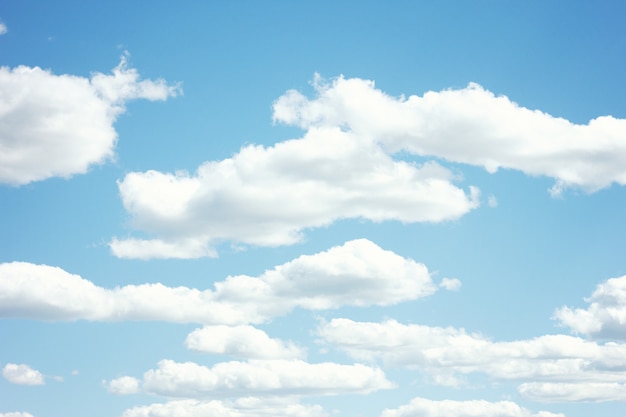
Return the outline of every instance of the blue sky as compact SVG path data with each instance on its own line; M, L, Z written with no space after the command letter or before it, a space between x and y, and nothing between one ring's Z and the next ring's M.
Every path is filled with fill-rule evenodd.
M625 5L618 1L592 2L494 1L346 2L125 2L2 2L0 13L0 417L240 417L273 416L306 417L554 417L613 416L625 411L626 394L626 277L624 228L626 195Z

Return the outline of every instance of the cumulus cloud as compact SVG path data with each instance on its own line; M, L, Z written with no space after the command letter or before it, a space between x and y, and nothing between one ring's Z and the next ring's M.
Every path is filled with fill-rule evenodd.
M183 400L172 401L162 404L157 403L145 406L136 407L125 411L121 417L242 417L274 417L278 416L293 417L325 417L329 415L318 405L307 405L299 404L294 401L284 402L273 400L253 398L244 398L232 402L215 400L211 401Z
M252 360L245 362L234 361L218 363L210 368L191 362L178 363L171 360L163 360L158 363L158 368L147 371L143 376L142 389L147 393L173 398L198 399L206 399L230 397L291 395L296 396L354 394L364 394L394 387L380 369L359 364L351 365L344 365L333 363L319 363L313 364L298 360Z
M168 287L158 283L126 286L107 289L95 285L91 282L57 267L18 262L0 264L0 317L24 317L47 320L156 320L234 325L264 322L273 317L283 315L298 307L311 310L331 309L346 305L357 306L390 305L431 295L437 290L425 265L382 249L367 239L358 239L313 255L305 255L266 271L257 278L244 275L226 277L224 281L214 283L214 289L201 290L187 287Z
M29 366L25 364L19 364L7 363L2 370L3 377L12 384L25 385L41 385L45 384L45 379L43 374L37 370L33 369Z
M340 77L327 84L317 78L314 84L317 96L311 100L295 90L289 91L274 103L274 120L308 129L340 127L365 141L379 142L389 153L404 151L423 156L432 156L455 162L481 166L490 172L495 172L500 168L516 169L530 175L539 175L554 178L556 182L552 192L556 194L568 187L579 187L588 191L595 191L609 186L613 183L626 185L626 120L607 116L598 117L585 124L576 124L562 118L558 118L537 110L531 110L520 106L504 96L497 96L474 83L463 89L427 92L422 96L392 97L375 88L374 81Z
M140 391L139 381L137 378L126 376L125 376L112 380L105 384L109 392L121 395L134 394Z
M75 174L85 173L92 165L102 163L112 158L118 137L113 125L117 117L125 111L125 102L136 99L164 100L181 92L180 87L168 85L164 80L141 80L137 71L128 65L127 55L123 55L120 64L109 74L95 73L89 78L64 74L59 76L38 67L19 66L15 68L0 67L0 183L20 185L53 177L69 177Z
M554 317L564 326L568 327L576 333L598 338L626 340L626 275L618 278L612 278L597 286L591 296L586 300L589 304L587 309L563 307L556 311Z
M457 291L462 287L462 283L459 279L453 278L443 278L439 285L447 290L452 291Z
M128 238L111 240L110 247L115 256L127 258L193 258L215 255L214 244L227 241L262 246L288 245L303 240L303 229L325 226L339 219L358 218L378 222L392 220L404 222L438 222L458 218L479 205L479 191L471 186L467 192L452 183L454 177L450 171L432 161L421 165L395 160L373 141L366 141L354 134L334 128L312 129L302 138L282 142L270 147L252 145L244 147L231 158L203 163L193 175L185 172L165 173L154 171L128 173L118 185L124 206L130 215L132 226L155 238L150 239Z
M6 34L8 31L8 29L6 25L1 21L0 22L0 35Z
M586 391L586 387L601 383L626 384L626 344L610 343L602 344L566 335L548 335L526 340L495 342L479 334L470 334L462 329L435 327L420 325L407 325L391 320L380 323L366 322L357 322L347 319L334 319L327 323L322 323L318 331L324 341L346 352L353 357L365 361L381 360L387 364L422 371L434 381L450 385L464 384L463 376L481 373L497 380L516 380L526 382L554 382L578 385L577 395L569 397L569 401L596 400L592 390ZM522 394L531 393L530 389L523 389ZM549 390L545 390L544 397L548 397Z
M591 382L583 384L579 383L557 382L533 382L521 384L518 388L519 393L528 398L536 401L553 402L590 401L595 402L618 401L626 402L626 383L612 382Z
M186 337L185 344L188 349L208 353L229 355L242 358L261 359L294 359L303 358L307 355L305 349L298 347L293 343L271 338L263 331L248 325L232 326L214 325L195 330Z
M431 400L423 398L414 398L411 402L396 409L385 409L380 417L564 417L564 414L556 414L544 411L534 413L510 401L490 402L482 400L460 401L447 400L439 401Z

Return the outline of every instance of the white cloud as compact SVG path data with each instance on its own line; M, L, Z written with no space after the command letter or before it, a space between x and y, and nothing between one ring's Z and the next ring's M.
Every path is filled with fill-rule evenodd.
M112 239L110 246L114 256L129 258L193 258L215 255L214 244L225 241L263 246L289 245L303 240L303 229L325 226L339 219L358 218L379 222L390 220L405 222L438 222L458 218L479 205L478 189L471 187L468 193L454 185L452 172L433 162L419 165L393 159L377 144L336 128L310 130L302 139L290 140L268 147L250 145L243 148L230 159L203 163L193 176L185 172L165 173L154 171L128 173L118 185L125 209L131 216L133 227L155 237L151 239Z
M7 363L2 370L2 374L6 380L13 384L24 385L41 385L45 384L45 377L38 371L25 364L17 364Z
M544 411L534 413L510 401L490 402L482 400L460 401L447 400L437 401L421 398L414 398L411 402L396 409L385 409L380 417L564 417L564 414L556 414Z
M426 93L422 96L392 97L375 88L373 81L339 77L327 85L316 79L317 98L309 99L296 91L289 91L274 103L274 120L308 129L341 127L364 141L378 142L389 152L406 151L419 155L439 157L450 161L481 166L493 173L500 167L519 170L527 174L547 176L556 179L554 193L573 186L592 191L607 187L613 183L626 184L626 120L607 116L597 117L584 126L542 112L521 107L504 96L497 96L476 84L470 84L467 88Z
M447 290L452 291L457 291L462 287L462 283L459 279L453 278L443 278L439 285Z
M520 384L518 391L524 396L535 401L554 402L592 401L594 402L617 401L626 402L626 383L610 382L568 383L569 382L533 382Z
M164 80L141 80L138 72L127 65L127 55L123 55L120 63L111 74L94 73L90 79L71 75L57 75L38 67L19 66L15 68L0 67L0 183L20 185L53 177L69 177L75 174L85 173L91 165L103 163L114 156L117 134L113 126L117 117L125 111L124 104L132 99L164 100L168 97L177 95L182 90L177 86L168 86Z
M163 360L158 363L158 368L144 372L142 389L147 393L173 398L201 399L248 396L263 396L292 395L296 396L352 394L364 394L393 387L380 369L359 364L347 365L332 363L320 363L312 364L299 360L252 360L245 362L234 361L218 363L210 368L191 362L180 363L169 360Z
M626 275L618 278L612 278L597 286L590 298L586 299L589 304L588 309L572 308L565 306L557 310L554 316L562 325L570 328L573 332L599 338L626 340Z
M157 403L146 406L135 407L124 412L122 417L239 417L274 417L278 416L291 417L325 417L329 415L318 405L308 405L298 404L291 400L287 403L272 400L252 398L245 398L232 402L215 400L211 401L183 400L172 401L162 404Z
M346 305L358 306L390 305L432 295L437 289L424 265L382 249L368 240L361 238L313 255L304 255L255 277L245 276L229 276L223 281L214 284L215 290L202 290L184 287L167 287L159 283L127 286L110 289L99 287L87 280L56 267L19 262L0 264L0 316L33 318L47 320L157 320L231 325L257 323L285 314L297 307L313 310L331 309Z
M306 357L306 351L292 343L271 338L263 331L248 325L233 326L214 325L195 330L187 336L185 342L186 348L206 353L225 354L241 358L264 359L300 359Z
M33 417L33 415L29 413L25 412L9 412L7 413L0 413L0 417Z
M133 377L125 376L109 381L106 385L109 392L116 394L123 395L134 394L138 392L140 388L138 379Z
M526 340L506 342L495 342L477 334L469 334L462 329L434 327L419 325L404 325L392 320L380 323L356 322L346 319L335 319L321 324L318 331L323 340L360 360L371 361L381 360L387 364L421 371L434 382L456 385L462 384L462 376L483 373L496 380L514 380L526 382L560 382L578 385L579 397L571 396L572 400L595 400L591 389L586 391L586 387L593 387L596 383L626 384L626 344L611 343L601 344L566 335L548 335ZM588 397L584 397L584 392L589 392Z
M0 35L6 34L8 32L8 28L7 27L4 23L0 21Z

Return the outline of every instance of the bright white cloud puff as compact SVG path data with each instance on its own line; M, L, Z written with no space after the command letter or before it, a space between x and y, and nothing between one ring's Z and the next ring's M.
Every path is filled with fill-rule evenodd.
M557 401L593 401L626 400L626 395L615 395L626 383L626 376L623 371L626 366L626 344L610 343L602 344L566 335L546 335L527 340L504 342L494 342L480 335L467 333L462 329L434 327L419 325L405 325L392 320L380 323L358 322L347 319L334 319L321 325L318 332L324 341L344 351L358 360L371 361L382 360L385 364L419 370L428 376L436 383L455 386L465 384L464 376L479 373L487 374L494 379L524 381L519 387L520 393L529 397ZM598 386L604 384L609 388L602 396Z
M481 166L490 172L495 172L500 168L517 169L529 175L549 176L557 181L551 192L558 193L567 187L578 187L591 192L607 187L614 183L626 185L626 119L618 119L611 116L600 116L583 126L539 111L521 107L504 96L497 96L474 83L463 89L426 93L422 96L392 97L375 88L374 82L356 78L348 79L340 77L327 84L321 82L318 76L314 84L317 96L311 99L292 89L274 103L274 120L312 130L340 127L358 137L361 142L377 142L389 153L405 151L418 155L438 157L449 161Z
M260 399L252 397L248 397L231 402L214 400L210 401L188 400L180 400L172 401L162 404L157 403L145 406L135 407L124 412L122 417L237 417L325 417L329 415L318 405L307 405L299 404L294 400Z
M590 298L586 299L589 304L587 309L563 307L555 311L555 317L562 325L570 328L573 332L601 339L613 339L626 340L626 275L618 278L612 278L597 286Z
M85 173L91 165L103 163L114 156L114 150L118 137L113 125L117 117L124 112L124 104L132 99L164 100L181 92L179 86L167 85L164 80L141 80L137 71L127 65L127 55L123 55L119 65L113 69L112 74L94 73L90 79L71 75L56 75L49 71L36 67L19 66L15 68L0 67L0 183L20 185L53 177L69 177L75 174Z
M4 366L2 373L3 377L12 384L23 385L41 385L45 384L45 379L43 374L37 370L33 369L29 366L25 364L15 364L9 363Z
M231 158L203 163L192 176L182 171L174 174L154 171L128 173L118 185L124 206L130 215L132 227L156 237L152 239L112 239L110 246L114 256L126 258L195 258L215 255L214 245L222 240L262 246L276 246L293 244L303 239L302 229L326 226L339 219L360 218L377 222L392 220L404 222L438 222L458 218L479 205L478 189L472 187L466 192L452 183L453 173L432 161L421 165L395 160L376 143L333 127L311 130L301 139L290 140L268 147L250 145L243 148Z
M414 398L411 402L396 409L387 409L382 412L381 417L564 417L564 414L556 414L545 411L534 413L510 401L490 402L482 400L462 401L444 400L440 401L436 401L423 398Z
M147 371L143 376L142 387L144 392L170 398L203 399L232 397L288 395L293 396L310 396L352 394L365 394L380 390L394 388L393 384L387 380L382 370L360 364L348 365L327 362L313 364L298 360L260 360L221 362L210 368L191 362L180 363L170 360L163 360L158 363L158 368Z
M19 262L0 264L0 316L25 317L46 320L155 320L233 325L264 322L273 317L283 315L298 307L311 310L333 309L346 305L356 306L391 305L432 295L437 289L424 265L382 249L368 240L361 238L313 255L304 255L255 277L245 276L229 276L223 281L215 283L215 290L201 290L184 287L171 288L160 284L129 285L112 289L101 288L87 280L56 267Z

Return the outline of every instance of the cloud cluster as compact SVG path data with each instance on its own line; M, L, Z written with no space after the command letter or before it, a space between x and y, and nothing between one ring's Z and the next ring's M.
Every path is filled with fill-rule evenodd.
M597 286L590 298L586 299L589 304L588 309L572 308L565 306L555 311L555 317L564 326L568 327L575 333L582 334L596 338L626 340L626 276L612 278Z
M361 142L376 142L389 152L406 151L417 155L438 157L449 161L480 166L493 173L500 168L516 169L530 175L548 176L556 180L552 193L557 193L566 187L579 187L588 191L595 191L609 186L613 183L626 185L626 120L603 115L582 126L539 111L521 107L504 96L497 96L474 83L463 89L427 92L422 96L392 97L377 89L372 81L340 77L327 84L317 78L315 84L317 97L309 99L297 91L289 91L274 103L274 120L312 130L340 127L360 138Z
M380 369L359 364L347 365L332 363L319 363L313 364L298 360L260 360L220 362L210 368L191 362L180 363L170 360L163 360L158 363L158 368L147 371L143 376L141 387L144 392L170 398L207 399L234 397L291 395L298 396L351 394L363 394L394 387ZM123 383L118 379L110 381L109 386L119 386Z
M19 262L0 264L0 316L24 317L48 320L155 320L233 325L264 322L273 317L283 315L298 307L311 310L331 309L346 305L357 306L390 305L434 294L437 289L424 265L382 249L369 240L358 239L313 255L304 255L255 277L245 276L229 276L223 281L214 284L215 289L202 290L184 287L170 288L159 283L126 286L109 289L99 287L87 280L56 267Z
M123 55L119 65L113 69L112 74L94 73L91 78L69 75L56 75L49 71L36 67L19 66L15 68L0 67L0 183L20 185L53 177L66 177L85 172L93 165L101 163L113 157L117 136L113 124L118 116L124 112L124 106L127 101L137 99L164 100L181 92L178 86L167 85L164 80L141 80L137 71L127 65L127 55Z
M564 417L564 414L556 414L544 411L534 413L510 401L490 402L482 400L464 401L456 401L450 400L436 401L418 397L411 400L409 404L404 405L396 409L385 409L380 417Z
M3 377L12 384L23 385L41 385L45 384L45 379L43 374L37 370L33 369L28 365L24 364L19 364L7 363L2 370Z
M592 401L626 400L625 390L616 395L618 388L626 383L626 344L610 343L602 344L566 335L548 335L520 341L495 342L477 334L470 334L461 329L402 324L392 320L379 323L361 322L338 318L321 324L318 331L324 341L346 352L352 357L366 361L382 360L385 364L405 367L423 372L436 383L451 385L463 385L465 376L478 373L486 374L495 380L515 380L524 382L519 388L520 393L532 398L545 400ZM603 384L610 389L603 392L596 388Z
M133 227L156 237L152 239L113 239L109 245L114 255L127 258L195 258L205 256L215 256L214 245L223 240L263 246L289 245L302 240L302 229L326 226L339 219L358 218L374 221L437 222L458 218L479 205L478 189L471 187L468 193L454 185L452 173L434 162L418 165L394 159L375 143L336 128L310 130L303 138L282 142L270 147L249 145L243 148L231 158L203 163L193 176L185 172L165 173L154 171L128 173L118 186L125 208L131 216Z

